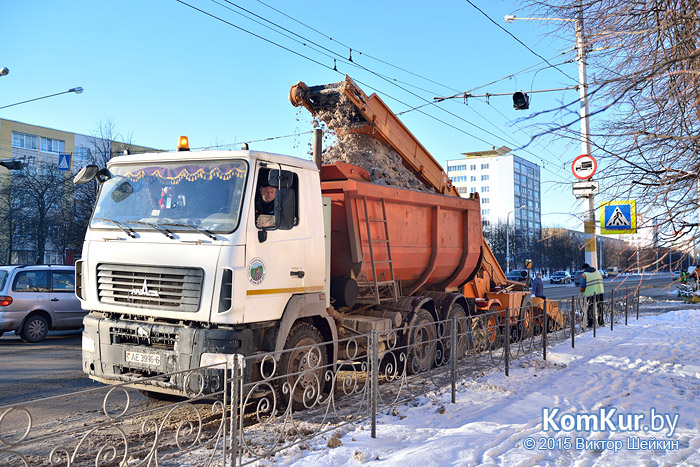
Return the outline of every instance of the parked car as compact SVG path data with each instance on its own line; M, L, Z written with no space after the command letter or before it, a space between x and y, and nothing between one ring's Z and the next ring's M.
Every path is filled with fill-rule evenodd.
M0 266L0 336L7 331L15 331L24 341L32 343L39 342L45 339L49 330L68 329L78 329L82 327L83 318L87 312L81 309L80 302L75 294L75 268L71 266L47 265L30 265L26 266L12 265L10 266Z
M604 271L606 272L608 277L616 277L619 273L618 268L616 267L612 268L609 268Z
M519 281L521 280L520 275L520 271L518 270L512 270L507 273L506 276L507 279L513 281Z
M580 270L578 271L574 271L572 274L574 284L578 287L580 284L583 272L584 271Z
M555 271L550 278L550 284L567 284L571 283L572 279L571 275L566 271Z
M521 282L525 283L529 287L530 287L532 280L528 270L512 270L506 274L506 279L513 281Z
M681 271L673 271L672 276L673 280L677 280L680 279L681 275Z

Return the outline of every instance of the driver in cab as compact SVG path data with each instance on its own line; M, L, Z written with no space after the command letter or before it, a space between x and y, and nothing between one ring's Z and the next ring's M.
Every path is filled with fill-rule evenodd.
M275 223L274 206L275 208L275 200L277 193L277 188L268 184L267 181L263 181L260 185L258 195L256 198L255 206L256 228L274 227Z

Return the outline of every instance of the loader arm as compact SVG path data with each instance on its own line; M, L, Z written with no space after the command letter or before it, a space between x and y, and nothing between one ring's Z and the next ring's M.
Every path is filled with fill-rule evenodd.
M289 100L295 106L303 106L316 116L324 109L336 107L340 101L341 93L345 95L350 103L356 108L352 119L355 123L349 128L333 128L339 132L351 132L367 134L390 146L401 156L403 165L413 173L426 187L433 188L439 193L455 196L461 196L452 184L442 167L382 100L375 94L368 96L356 85L352 79L346 76L345 81L310 87L301 82L293 86L290 91ZM332 124L329 118L326 124Z

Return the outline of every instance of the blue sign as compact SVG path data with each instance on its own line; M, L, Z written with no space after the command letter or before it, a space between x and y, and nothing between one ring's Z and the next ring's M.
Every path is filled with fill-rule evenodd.
M65 171L69 171L70 169L70 161L71 155L69 154L59 154L58 169L58 170Z
M634 200L629 200L625 201L620 201L601 203L601 234L631 234L636 233L637 228L636 211L636 204Z

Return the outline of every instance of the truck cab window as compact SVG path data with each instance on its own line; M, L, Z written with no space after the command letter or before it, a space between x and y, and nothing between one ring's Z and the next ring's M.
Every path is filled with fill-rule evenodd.
M298 224L297 209L298 176L290 171L268 168L261 168L257 179L255 199L255 224L258 229L273 230L289 230Z

